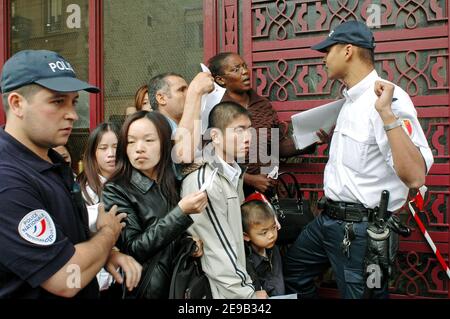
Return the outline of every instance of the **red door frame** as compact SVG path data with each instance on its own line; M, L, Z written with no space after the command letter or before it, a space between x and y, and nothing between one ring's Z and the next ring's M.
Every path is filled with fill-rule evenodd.
M239 12L238 7L238 0L223 0L221 7L220 9L217 0L203 0L204 31L204 60L205 62L220 51L234 52L238 52L239 47L238 46L239 42L238 21ZM218 10L221 10L222 19L220 29L218 25ZM219 30L223 33L223 37L218 36Z
M97 94L90 94L90 129L91 131L100 123L104 121L104 58L103 51L104 53L103 36L103 0L89 0L89 83L95 85L101 89L101 92Z
M96 127L97 124L103 121L104 115L104 93L103 91L104 85L103 31L103 0L89 0L89 80L90 83L97 86L103 90L100 94L90 94L90 130ZM10 8L11 0L0 0L0 73L4 63L10 56L10 37L11 21ZM0 125L4 124L6 120L5 114L3 110L2 102L0 100Z
M218 51L217 36L217 14L216 16L217 9L217 5L216 1L207 0L203 0L203 15L204 21L203 26L204 48L204 56L203 58L205 63L210 58L215 55Z

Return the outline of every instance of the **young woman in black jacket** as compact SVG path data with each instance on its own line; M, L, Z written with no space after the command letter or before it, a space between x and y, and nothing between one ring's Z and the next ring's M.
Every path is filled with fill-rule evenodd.
M138 298L168 298L173 266L176 261L179 240L187 236L186 230L194 222L189 215L202 212L207 203L207 197L205 192L198 192L190 194L180 200L178 182L174 172L174 164L171 157L173 144L171 138L171 128L164 116L156 112L140 111L128 117L122 128L117 149L117 170L105 185L103 193L103 200L107 208L118 205L118 211L127 213L127 225L122 233L122 241L118 246L142 264L144 268L141 281L134 296Z

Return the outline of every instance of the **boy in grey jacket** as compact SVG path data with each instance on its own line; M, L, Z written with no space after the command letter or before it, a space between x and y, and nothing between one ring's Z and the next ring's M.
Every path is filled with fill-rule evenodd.
M208 196L208 204L203 214L192 215L194 222L189 231L202 240L204 253L201 259L203 270L208 277L211 287L213 298L217 299L230 298L266 298L267 294L263 291L256 292L251 279L246 270L246 265L240 207L244 199L242 182L243 170L237 163L237 159L244 159L248 152L251 139L251 123L249 113L245 108L234 102L223 102L216 105L209 115L209 124L211 141L205 148L203 152L203 163L201 167L187 176L183 181L182 188L182 196L198 191L217 167L217 173L210 186L206 189Z

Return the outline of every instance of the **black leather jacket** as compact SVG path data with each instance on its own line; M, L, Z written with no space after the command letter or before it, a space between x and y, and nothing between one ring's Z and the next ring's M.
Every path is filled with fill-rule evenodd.
M113 183L106 183L103 193L103 201L107 211L114 205L118 205L118 211L127 213L127 224L122 233L122 239L119 245L124 252L134 257L144 268L139 286L136 290L143 293L136 297L145 298L162 299L168 299L173 267L178 250L178 243L180 238L186 236L186 231L193 221L189 215L184 214L178 205L174 208L168 206L166 199L162 196L159 185L136 170L133 170L130 186Z

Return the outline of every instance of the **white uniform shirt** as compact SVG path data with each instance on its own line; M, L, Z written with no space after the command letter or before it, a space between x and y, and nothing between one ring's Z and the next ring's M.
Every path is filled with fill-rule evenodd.
M379 205L382 190L389 190L390 196L388 210L394 211L402 207L406 200L408 192L408 188L395 173L391 149L383 126L383 122L375 108L376 95L374 91L375 80L381 80L375 70L348 91L344 89L345 102L339 114L330 147L329 160L325 168L324 177L324 188L325 196L334 201L342 201L362 204L368 208L373 208ZM405 130L413 142L419 149L425 161L427 173L433 163L433 157L425 136L417 118L417 113L411 100L407 93L399 87L395 86L392 108L394 115L403 121Z

